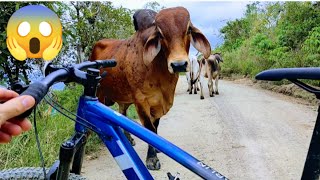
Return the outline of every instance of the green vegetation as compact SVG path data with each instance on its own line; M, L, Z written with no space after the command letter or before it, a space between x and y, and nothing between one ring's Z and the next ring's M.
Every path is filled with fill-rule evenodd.
M224 59L222 70L224 75L239 74L252 78L260 71L272 68L295 67L320 67L320 2L279 2L263 3L255 2L247 6L246 12L243 18L228 22L226 26L220 30L223 35L225 40L223 44L214 51L221 51Z

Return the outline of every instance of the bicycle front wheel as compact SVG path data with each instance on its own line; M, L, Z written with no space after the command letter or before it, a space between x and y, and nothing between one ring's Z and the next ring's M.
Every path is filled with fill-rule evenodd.
M46 179L44 177L43 169L39 167L25 167L21 168L17 168L2 170L0 172L0 180L42 180ZM71 173L70 172L68 180L87 180L86 178L75 174ZM46 172L50 171L48 170L50 169L46 169Z

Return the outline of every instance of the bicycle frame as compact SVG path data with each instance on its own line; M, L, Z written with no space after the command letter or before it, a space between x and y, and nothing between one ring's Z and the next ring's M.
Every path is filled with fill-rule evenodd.
M167 155L196 174L205 179L227 179L227 178L181 149L168 141L119 113L100 103L97 98L94 98L87 96L80 97L77 114L81 118L77 118L77 122L75 126L76 132L79 134L87 134L88 129L84 125L91 127L99 136L111 153L127 179L153 179L150 173L137 154L123 133L122 127L125 131L126 130L142 140L156 148L163 153ZM79 149L83 149L80 145ZM61 171L60 167L58 171Z

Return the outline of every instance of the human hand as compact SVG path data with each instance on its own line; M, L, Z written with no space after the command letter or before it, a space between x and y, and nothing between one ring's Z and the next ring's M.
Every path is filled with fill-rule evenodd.
M24 131L27 131L31 129L31 125L30 121L25 118L23 119L18 119L15 117L23 113L29 109L34 106L35 102L34 98L30 96L24 95L26 96L20 96L15 92L13 91L0 88L0 101L2 104L0 103L0 143L7 143L11 141L12 136L16 136L20 134Z

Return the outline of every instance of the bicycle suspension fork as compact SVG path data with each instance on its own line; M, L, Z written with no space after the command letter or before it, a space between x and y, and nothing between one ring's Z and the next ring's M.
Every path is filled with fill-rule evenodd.
M84 133L76 132L71 138L63 143L60 148L59 159L51 168L47 176L47 179L54 180L67 180L69 175L69 173L80 174L81 172L82 164L85 150L85 146L87 139L87 133Z

